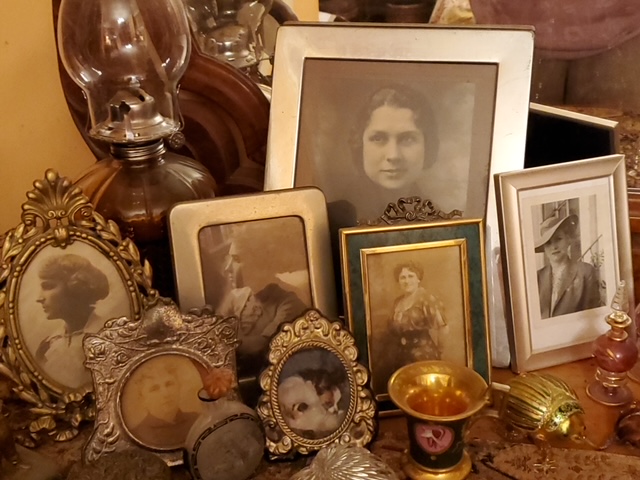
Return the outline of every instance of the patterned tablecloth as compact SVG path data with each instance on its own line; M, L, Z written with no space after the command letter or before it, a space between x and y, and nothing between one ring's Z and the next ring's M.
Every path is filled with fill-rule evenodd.
M632 455L625 455L578 449L558 448L551 448L548 458L550 463L546 468L540 465L543 453L533 444L519 443L515 444L493 439L498 437L493 430L489 441L484 434L489 430L485 424L471 430L468 449L473 463L473 470L468 479L501 480L538 480L542 477L546 480L640 480L640 449L632 449ZM371 451L386 462L398 475L403 480L407 478L402 470L402 466L408 441L405 431L383 431L370 447ZM89 434L88 428L73 440L63 443L47 443L38 448L38 452L57 462L64 473L80 458L82 446ZM269 462L264 460L253 478L257 480L285 480L304 467L312 458L300 458L294 461ZM183 467L173 468L172 480L189 480L191 477ZM480 432L483 438L479 438L476 432Z

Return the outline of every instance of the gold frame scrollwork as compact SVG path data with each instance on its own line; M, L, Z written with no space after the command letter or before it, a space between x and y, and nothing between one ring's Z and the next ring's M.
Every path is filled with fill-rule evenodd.
M376 404L370 391L367 386L369 374L366 368L357 362L358 352L354 339L350 332L338 321L331 322L317 310L311 309L291 323L283 324L278 333L271 339L269 354L269 367L260 375L260 385L263 391L256 409L264 425L266 438L266 446L272 458L290 458L296 453L309 454L331 444L352 444L358 446L365 446L372 440L376 427L375 417ZM300 353L316 349L335 357L343 367L348 385L348 406L343 413L344 417L337 428L322 438L314 438L300 433L290 426L284 416L280 400L279 388L283 371L288 361Z
M58 441L68 440L76 436L80 422L93 419L95 414L93 390L90 382L79 387L70 385L55 379L43 369L42 363L37 360L38 355L29 347L25 337L35 329L35 319L25 313L35 300L33 294L20 295L23 288L27 292L40 288L37 275L32 274L47 256L63 255L78 248L87 253L87 260L96 260L109 268L113 283L120 293L120 297L128 300L129 306L118 303L116 309L127 309L132 319L137 320L141 317L145 303L157 294L151 285L151 266L146 262L142 263L137 248L131 240L122 236L117 225L98 214L80 188L76 187L69 178L59 176L56 171L48 169L44 178L33 183L34 188L26 194L27 200L22 206L21 223L4 234L0 248L0 375L12 380L14 393L28 405L29 417L22 440L26 445L38 443L41 433L45 432ZM31 277L31 283L22 281Z

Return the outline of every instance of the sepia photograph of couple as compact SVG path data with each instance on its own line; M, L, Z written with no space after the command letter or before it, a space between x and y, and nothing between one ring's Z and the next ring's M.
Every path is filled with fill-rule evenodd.
M238 338L240 343L236 351L239 377L257 376L266 364L269 340L275 334L282 323L291 322L312 306L311 290L303 223L298 217L292 216L275 219L257 220L233 224L209 226L199 232L200 253L203 271L205 302L212 306L217 314L224 316L236 316L239 320ZM259 243L259 239L269 238L269 242Z

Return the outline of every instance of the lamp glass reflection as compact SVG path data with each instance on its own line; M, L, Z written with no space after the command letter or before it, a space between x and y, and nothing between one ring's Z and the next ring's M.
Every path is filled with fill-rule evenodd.
M143 142L163 137L180 130L181 124L177 96L177 85L186 68L191 46L187 17L181 0L62 0L58 20L58 43L63 64L73 80L83 89L88 102L91 123L90 136L114 143ZM152 113L143 122L127 116L127 105L121 99L133 96L143 102L151 102L148 108Z

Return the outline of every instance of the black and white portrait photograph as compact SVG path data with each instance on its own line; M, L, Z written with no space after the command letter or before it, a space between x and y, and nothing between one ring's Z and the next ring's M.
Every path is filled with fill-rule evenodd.
M217 314L225 316L236 316L240 319L238 336L240 343L236 353L239 377L258 375L265 365L269 340L283 322L291 322L312 306L311 289L303 223L298 216L284 217L210 226L202 229L199 234L199 241L206 303L211 305Z
M521 207L525 273L528 304L528 328L531 336L530 347L534 353L590 342L609 327L602 320L615 289L617 272L615 257L614 235L606 192L607 186L604 181L594 182L590 181L579 184L551 186L523 193Z
M482 217L485 213L489 183L491 128L497 69L496 65L460 65L441 63L421 64L406 62L306 59L300 114L300 131L295 185L316 185L323 189L327 200L332 231L379 217L389 203L408 196L416 196L433 201L436 208L446 211L458 209L470 216Z
M202 407L197 394L203 387L201 378L191 359L185 356L174 354L165 354L153 357L137 366L131 373L121 390L120 409L123 423L133 439L145 446L161 450L174 450L183 447L188 433L196 419L199 417Z
M605 258L597 223L592 213L595 209L595 195L591 195L582 203L588 207L581 212L579 198L574 198L532 206L532 217L534 221L535 247L536 259L538 263L537 272L538 291L540 307L540 319L546 319L591 309L606 305L606 284L600 273Z
M628 287L633 284L627 191L627 175L624 155L610 155L501 173L496 176L498 207L501 214L500 229L504 252L503 262L506 293L505 301L510 310L511 368L517 372L530 371L593 356L593 340L611 328L603 319L612 311L610 306L618 284L623 279ZM633 303L633 288L629 288L629 302Z
M409 246L372 249L364 252L364 272L369 293L369 307L367 312L369 355L373 392L377 395L386 395L388 378L399 368L410 363L425 360L444 360L466 365L468 360L469 341L467 335L469 299L465 287L463 269L467 267L464 263L460 242L432 242L429 246Z
M296 434L307 439L321 439L330 435L343 425L349 407L351 390L345 365L340 360L336 354L325 348L306 348L294 353L284 364L277 380L277 397L281 414L288 427Z
M18 322L25 346L41 373L66 389L76 389L91 386L92 379L90 373L83 364L85 358L82 343L85 334L98 332L108 319L132 315L133 305L124 280L117 269L103 253L86 243L77 241L62 249L47 246L35 255L24 272L17 296L18 306Z

